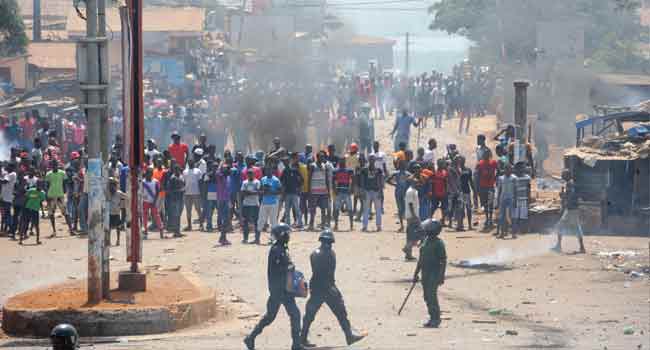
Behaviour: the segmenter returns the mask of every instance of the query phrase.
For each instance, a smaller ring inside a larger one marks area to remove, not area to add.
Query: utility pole
[[[42,40],[41,11],[41,0],[33,0],[33,42],[37,42]]]
[[[406,47],[405,58],[405,73],[407,78],[409,77],[410,73],[410,34],[408,31],[406,34],[405,47]]]
[[[106,296],[103,291],[108,290],[103,286],[104,234],[104,191],[105,187],[102,174],[103,167],[102,154],[100,146],[101,124],[100,118],[105,112],[107,106],[105,97],[107,86],[106,77],[102,77],[102,72],[108,69],[102,66],[108,62],[100,60],[102,50],[106,52],[106,38],[98,36],[98,13],[105,14],[105,2],[101,0],[86,0],[86,38],[79,39],[78,46],[78,77],[82,94],[82,102],[80,106],[86,113],[88,128],[88,161],[87,174],[89,203],[88,266],[87,288],[88,292],[88,304],[97,304]],[[102,6],[101,12],[98,9],[98,5]],[[105,24],[103,18],[101,23]]]

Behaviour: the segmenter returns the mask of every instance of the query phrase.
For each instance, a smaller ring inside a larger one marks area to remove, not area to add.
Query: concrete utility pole
[[[107,288],[103,286],[104,234],[104,215],[103,211],[105,196],[105,187],[102,175],[103,165],[100,143],[101,133],[100,120],[107,107],[106,101],[107,77],[101,73],[109,70],[103,65],[107,65],[106,59],[100,60],[102,56],[106,57],[106,38],[98,35],[98,13],[105,13],[105,4],[103,0],[86,0],[86,25],[87,37],[79,40],[78,47],[78,77],[82,94],[82,102],[80,106],[86,113],[88,125],[88,161],[87,174],[89,203],[88,268],[88,303],[93,304],[98,303],[105,297],[104,292]],[[98,9],[98,5],[102,6],[101,12]]]
[[[527,118],[527,90],[529,83],[525,81],[514,81],[515,93],[515,124],[516,128],[515,135],[516,139],[522,144],[526,142]]]
[[[41,0],[33,0],[33,41],[35,42],[40,41],[42,40],[41,13]]]

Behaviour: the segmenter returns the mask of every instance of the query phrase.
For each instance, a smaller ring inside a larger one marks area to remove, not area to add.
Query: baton
[[[400,315],[404,308],[408,300],[414,289],[416,285],[417,281],[414,280],[414,281],[411,287],[402,304],[398,312],[398,316]]]

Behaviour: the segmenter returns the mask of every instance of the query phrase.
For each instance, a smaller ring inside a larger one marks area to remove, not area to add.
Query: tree
[[[20,15],[18,6],[16,0],[0,0],[0,56],[12,56],[25,53],[28,42],[23,21]]]
[[[509,0],[441,0],[430,7],[429,11],[434,16],[430,28],[436,30],[442,30],[452,34],[461,35],[473,41],[481,56],[481,60],[487,63],[525,61],[534,60],[537,34],[537,23],[545,21],[571,21],[583,23],[585,31],[585,55],[590,61],[615,70],[639,70],[646,65],[637,48],[645,34],[639,22],[638,10],[640,5],[639,0]]]

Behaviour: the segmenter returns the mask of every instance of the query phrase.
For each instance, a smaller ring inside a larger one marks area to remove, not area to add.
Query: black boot
[[[365,338],[365,335],[361,335],[350,329],[346,331],[346,341],[347,345],[351,345],[360,341]]]
[[[255,337],[252,335],[248,335],[250,336],[245,337],[243,342],[246,346],[248,350],[254,350],[255,348]]]

